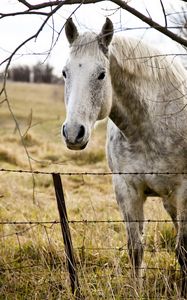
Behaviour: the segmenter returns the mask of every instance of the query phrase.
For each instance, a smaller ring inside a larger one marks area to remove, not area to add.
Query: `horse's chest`
[[[140,140],[133,143],[129,143],[128,141],[122,133],[114,127],[108,132],[107,148],[108,158],[110,168],[114,172],[145,172],[149,167],[150,172],[153,168],[153,165],[155,161],[155,156],[156,156],[155,152],[149,149],[147,150],[144,142]]]

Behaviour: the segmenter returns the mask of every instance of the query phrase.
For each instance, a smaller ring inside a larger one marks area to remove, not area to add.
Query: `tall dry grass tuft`
[[[10,164],[10,165],[19,166],[21,165],[21,163],[17,157],[16,156],[14,152],[10,149],[5,149],[4,147],[0,146],[0,160],[3,164],[3,162]]]

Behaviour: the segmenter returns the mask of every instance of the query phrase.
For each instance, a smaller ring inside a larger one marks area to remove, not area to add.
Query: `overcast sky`
[[[151,29],[134,30],[130,30],[130,28],[137,27],[147,27],[147,25],[123,10],[113,11],[117,7],[109,2],[101,2],[101,3],[89,5],[82,5],[75,13],[74,20],[80,32],[86,30],[91,30],[99,32],[104,22],[106,15],[110,17],[114,24],[116,34],[131,35],[136,36],[149,42],[149,43],[154,44],[168,53],[179,51],[172,41],[156,31]],[[45,54],[49,51],[53,37],[52,20],[51,20],[36,40],[31,42],[19,50],[18,54],[15,57],[12,63],[18,65],[23,64],[32,65],[39,61],[43,62],[45,60],[53,66],[56,74],[60,76],[64,64],[68,56],[68,44],[65,38],[63,31],[58,40],[49,57]],[[28,16],[21,16],[5,18],[0,20],[0,62],[4,59],[22,42],[30,36],[34,34],[42,23],[44,18],[40,16],[26,15]],[[161,7],[160,0],[131,0],[129,4],[161,24],[164,25],[164,21],[163,12]],[[64,6],[58,11],[54,17],[54,27],[56,32],[60,31],[67,17],[78,7],[74,5],[72,6]],[[15,0],[0,0],[0,12],[9,12],[20,11],[26,8]],[[168,12],[175,11],[180,11],[181,1],[175,0],[167,0],[163,1]],[[32,3],[36,3],[36,1],[28,1]],[[58,36],[55,33],[55,38]]]

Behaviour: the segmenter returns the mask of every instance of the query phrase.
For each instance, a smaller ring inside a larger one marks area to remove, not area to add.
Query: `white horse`
[[[63,70],[63,74],[65,81],[65,102],[67,115],[62,130],[62,134],[69,149],[80,150],[85,148],[89,140],[92,129],[96,121],[108,117],[108,130],[107,153],[110,170],[114,173],[113,180],[117,200],[127,227],[129,257],[132,263],[135,275],[139,276],[143,255],[142,235],[144,215],[143,206],[149,192],[153,192],[162,197],[165,208],[172,218],[177,231],[176,253],[181,267],[182,281],[182,296],[187,297],[187,282],[186,278],[187,266],[187,215],[187,175],[178,173],[187,173],[187,111],[186,86],[187,74],[183,67],[178,63],[164,56],[158,51],[140,41],[130,38],[113,36],[113,23],[107,18],[100,34],[89,32],[80,35],[71,18],[67,22],[65,28],[67,38],[70,44],[70,56]]]

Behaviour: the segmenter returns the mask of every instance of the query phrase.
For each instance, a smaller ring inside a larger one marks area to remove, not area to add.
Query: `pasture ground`
[[[63,243],[59,224],[1,224],[7,221],[59,221],[51,175],[35,175],[34,199],[33,195],[33,177],[29,174],[0,172],[0,281],[0,300],[31,299],[61,299],[66,300],[73,299],[70,291],[69,278],[66,270]],[[175,238],[175,232],[171,223],[147,222],[145,230],[145,254],[144,258],[146,269],[143,275],[142,284],[142,289],[138,290],[132,276],[128,258],[125,233],[123,224],[119,222],[98,223],[97,222],[70,223],[78,270],[81,289],[86,299],[124,300],[129,299],[178,299],[178,286],[179,274],[174,252]],[[29,169],[28,154],[34,170],[62,172],[104,172],[108,170],[105,154],[106,123],[102,122],[96,128],[87,149],[81,152],[73,152],[66,149],[60,137],[60,128],[65,116],[63,100],[63,85],[26,84],[7,82],[7,88],[8,96],[12,109],[20,127],[28,153],[27,156],[18,131],[5,101],[0,104],[0,156],[1,168],[16,169]],[[83,220],[120,220],[121,218],[115,199],[110,176],[62,176],[69,219],[74,221]],[[161,200],[157,198],[149,198],[145,205],[146,219],[169,219],[163,208]]]

